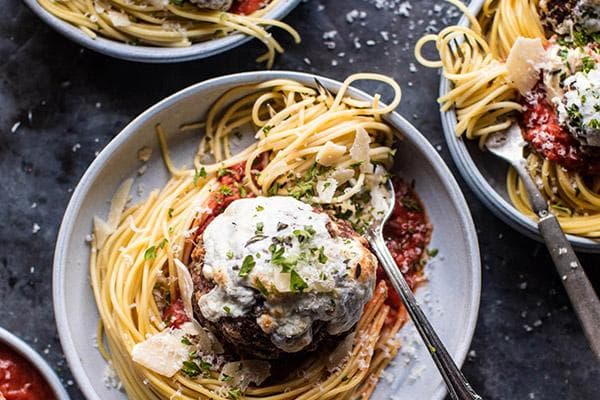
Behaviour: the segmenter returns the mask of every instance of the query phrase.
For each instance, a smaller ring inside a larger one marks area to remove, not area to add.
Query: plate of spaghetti
[[[474,1],[468,8],[458,1],[452,2],[466,14],[460,23],[419,39],[416,48],[416,57],[426,66],[443,69],[439,100],[446,137],[452,155],[466,181],[488,207],[498,216],[523,233],[539,240],[532,210],[522,183],[513,170],[483,151],[483,144],[489,134],[506,129],[513,123],[519,123],[528,146],[525,154],[530,174],[546,198],[552,212],[556,214],[571,243],[580,251],[600,252],[600,178],[598,164],[600,93],[598,44],[600,40],[600,3],[590,0],[572,0],[561,2],[550,0],[497,0]],[[427,60],[422,54],[423,46],[434,42],[440,57],[438,61]]]
[[[445,164],[420,133],[394,111],[400,101],[400,86],[390,77],[367,73],[350,76],[344,83],[295,72],[252,72],[221,77],[194,85],[158,103],[129,124],[99,155],[82,178],[65,213],[56,248],[54,272],[54,304],[62,345],[77,382],[88,399],[296,399],[399,398],[442,399],[445,393],[442,380],[412,328],[396,293],[390,287],[362,234],[367,226],[379,217],[390,197],[383,183],[392,178],[396,189],[395,212],[385,230],[388,246],[457,363],[464,361],[476,323],[480,292],[480,264],[476,234],[466,202]],[[390,86],[394,95],[388,104],[350,86],[357,82]]]
[[[268,50],[256,59],[271,68],[277,54],[285,51],[269,30],[273,27],[290,35],[296,43],[300,43],[300,36],[292,27],[281,21],[301,0],[136,0],[132,1],[112,0],[25,0],[30,8],[47,23],[66,37],[85,47],[103,54],[131,61],[161,63],[181,62],[208,57],[236,47],[254,38],[260,40]]]

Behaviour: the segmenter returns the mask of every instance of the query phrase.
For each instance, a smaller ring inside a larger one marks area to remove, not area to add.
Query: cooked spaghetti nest
[[[519,91],[509,77],[506,61],[508,55],[516,40],[521,37],[547,39],[540,15],[538,0],[486,0],[478,16],[474,16],[464,4],[457,0],[446,0],[461,10],[467,18],[468,26],[458,25],[446,27],[437,34],[430,34],[420,38],[415,47],[415,56],[422,65],[432,68],[442,68],[443,74],[452,84],[452,89],[438,99],[442,111],[454,110],[456,114],[455,135],[478,141],[481,149],[490,134],[507,129],[524,109],[519,100]],[[534,180],[549,202],[551,211],[556,214],[564,230],[571,234],[595,238],[600,236],[600,178],[566,170],[554,162],[545,159],[539,155],[532,153],[528,155],[529,170]],[[511,167],[507,176],[507,191],[514,206],[522,213],[532,218],[537,218],[531,207],[522,183]],[[429,60],[423,54],[424,45],[434,43],[440,58],[439,60]]]
[[[99,36],[132,45],[148,45],[160,47],[186,47],[198,42],[202,42],[228,36],[237,33],[253,37],[261,41],[267,49],[266,53],[257,58],[257,62],[266,62],[268,69],[272,67],[276,54],[284,52],[283,48],[267,29],[272,26],[279,28],[290,34],[296,43],[300,43],[300,36],[292,27],[285,23],[274,19],[264,18],[269,12],[280,5],[283,0],[271,0],[262,8],[249,15],[240,15],[225,11],[202,9],[189,2],[178,5],[174,2],[155,0],[37,0],[44,9],[53,15],[79,28],[93,40]]]
[[[171,299],[176,299],[184,290],[181,284],[183,251],[194,232],[191,227],[208,216],[206,206],[219,188],[218,177],[223,169],[245,161],[247,172],[243,190],[259,195],[292,194],[319,161],[328,164],[327,169],[319,171],[321,179],[329,179],[338,171],[350,171],[351,176],[325,197],[317,189],[299,194],[298,198],[331,206],[344,204],[351,208],[356,196],[374,188],[381,166],[390,162],[395,131],[381,119],[400,103],[400,87],[390,78],[373,74],[358,74],[348,78],[334,97],[323,89],[315,89],[291,80],[280,79],[234,88],[218,99],[209,110],[203,123],[186,125],[181,129],[203,129],[205,133],[194,161],[194,169],[177,168],[170,159],[164,131],[157,126],[164,161],[172,176],[163,189],[154,191],[143,201],[128,207],[128,195],[133,180],[126,180],[115,194],[107,220],[95,217],[91,256],[91,281],[101,320],[98,330],[98,344],[100,351],[118,375],[129,397],[133,399],[302,399],[342,399],[369,398],[381,373],[398,351],[400,345],[395,335],[407,318],[404,313],[385,304],[387,290],[385,282],[380,282],[360,318],[355,332],[340,358],[340,349],[311,356],[304,366],[284,380],[265,386],[233,387],[216,371],[211,370],[193,378],[180,371],[169,379],[131,360],[134,346],[168,329],[162,320],[161,305],[153,289],[159,284],[167,287]],[[367,79],[388,83],[394,90],[394,99],[387,105],[382,105],[378,96],[372,101],[359,101],[348,96],[348,88],[354,81]],[[233,136],[240,128],[250,126],[256,133],[256,142],[235,154],[232,149]],[[264,167],[258,173],[249,169],[260,158]],[[399,311],[399,317],[391,324],[385,322],[390,313]]]

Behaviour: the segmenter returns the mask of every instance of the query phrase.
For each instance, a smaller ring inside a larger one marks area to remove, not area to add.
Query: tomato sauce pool
[[[48,384],[38,370],[27,360],[10,348],[5,345],[0,343],[0,394],[7,400],[54,400],[55,398]]]
[[[432,226],[429,222],[426,211],[412,184],[407,183],[400,179],[395,179],[394,184],[396,198],[394,209],[390,218],[384,227],[384,238],[392,256],[405,278],[408,284],[413,291],[425,280],[423,273],[424,261],[427,261],[426,249],[430,241],[432,232]],[[395,310],[401,310],[402,300],[389,281],[385,272],[379,267],[377,273],[378,280],[385,280],[388,287],[388,296],[385,302]],[[394,310],[386,323],[393,323],[397,316]]]

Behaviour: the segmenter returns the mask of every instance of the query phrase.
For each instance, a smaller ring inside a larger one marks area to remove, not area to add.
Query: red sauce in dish
[[[53,400],[55,398],[49,386],[40,373],[30,362],[5,345],[0,344],[0,393],[7,400]]]
[[[524,99],[525,111],[523,115],[523,136],[531,145],[536,153],[549,160],[554,162],[569,170],[581,171],[593,174],[600,174],[600,160],[583,151],[579,142],[566,130],[560,125],[555,107],[548,102],[543,86],[539,83]]]
[[[243,15],[249,15],[253,13],[269,2],[266,0],[235,0],[230,10],[228,10],[232,13]]]
[[[414,189],[413,185],[408,184],[400,179],[393,181],[396,194],[396,203],[392,214],[384,228],[384,236],[389,250],[412,290],[416,289],[424,280],[421,261],[431,238],[432,228],[422,203]],[[395,321],[398,311],[402,306],[402,301],[390,282],[382,268],[378,267],[378,280],[384,279],[388,287],[388,294],[386,302],[392,309],[388,323]]]

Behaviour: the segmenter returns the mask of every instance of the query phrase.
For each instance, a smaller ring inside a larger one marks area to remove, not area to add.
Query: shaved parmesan
[[[342,156],[346,153],[346,147],[342,145],[338,145],[328,140],[319,150],[316,156],[316,162],[324,166],[333,166],[337,164]]]
[[[335,194],[338,185],[337,181],[333,178],[329,178],[325,180],[319,180],[316,185],[316,189],[318,197],[320,202],[327,203],[331,202]]]
[[[149,3],[153,6],[159,9],[164,9],[168,6],[169,2],[169,0],[148,0]]]
[[[175,259],[174,262],[177,269],[178,281],[179,288],[181,297],[183,301],[185,313],[189,318],[193,318],[193,314],[192,299],[194,287],[192,278],[190,273],[188,269],[179,259]]]
[[[121,13],[113,10],[108,10],[107,13],[110,20],[115,27],[123,27],[130,26],[131,22],[126,14]]]
[[[185,335],[195,336],[200,333],[198,325],[190,322],[182,324],[180,329],[168,329],[152,336],[143,342],[137,344],[133,347],[132,354],[133,361],[165,377],[172,377],[181,369],[183,362],[189,359],[189,347],[181,342]]]
[[[519,92],[524,95],[532,89],[538,81],[540,77],[538,65],[544,61],[546,57],[546,52],[540,38],[534,39],[519,37],[512,46],[506,61],[506,66],[508,73],[508,79]]]
[[[120,221],[127,202],[129,199],[129,193],[134,180],[130,178],[124,181],[119,187],[113,197],[107,222],[96,216],[94,218],[94,232],[96,239],[96,248],[99,249],[103,246],[106,240],[116,229]]]
[[[333,179],[335,179],[338,185],[339,186],[347,182],[354,177],[355,173],[354,170],[350,169],[336,169],[331,175]]]
[[[357,128],[355,138],[352,146],[350,150],[350,153],[352,160],[361,163],[360,168],[361,172],[372,172],[372,166],[370,162],[370,157],[369,152],[370,148],[369,145],[371,140],[366,130],[362,128]]]
[[[224,365],[221,374],[220,380],[226,380],[229,386],[233,387],[237,387],[241,389],[241,391],[245,391],[250,384],[261,385],[270,375],[270,365],[268,362],[260,360],[242,360],[244,361],[231,362]]]
[[[291,274],[289,273],[279,272],[275,271],[273,275],[273,284],[278,291],[284,293],[291,292]]]

